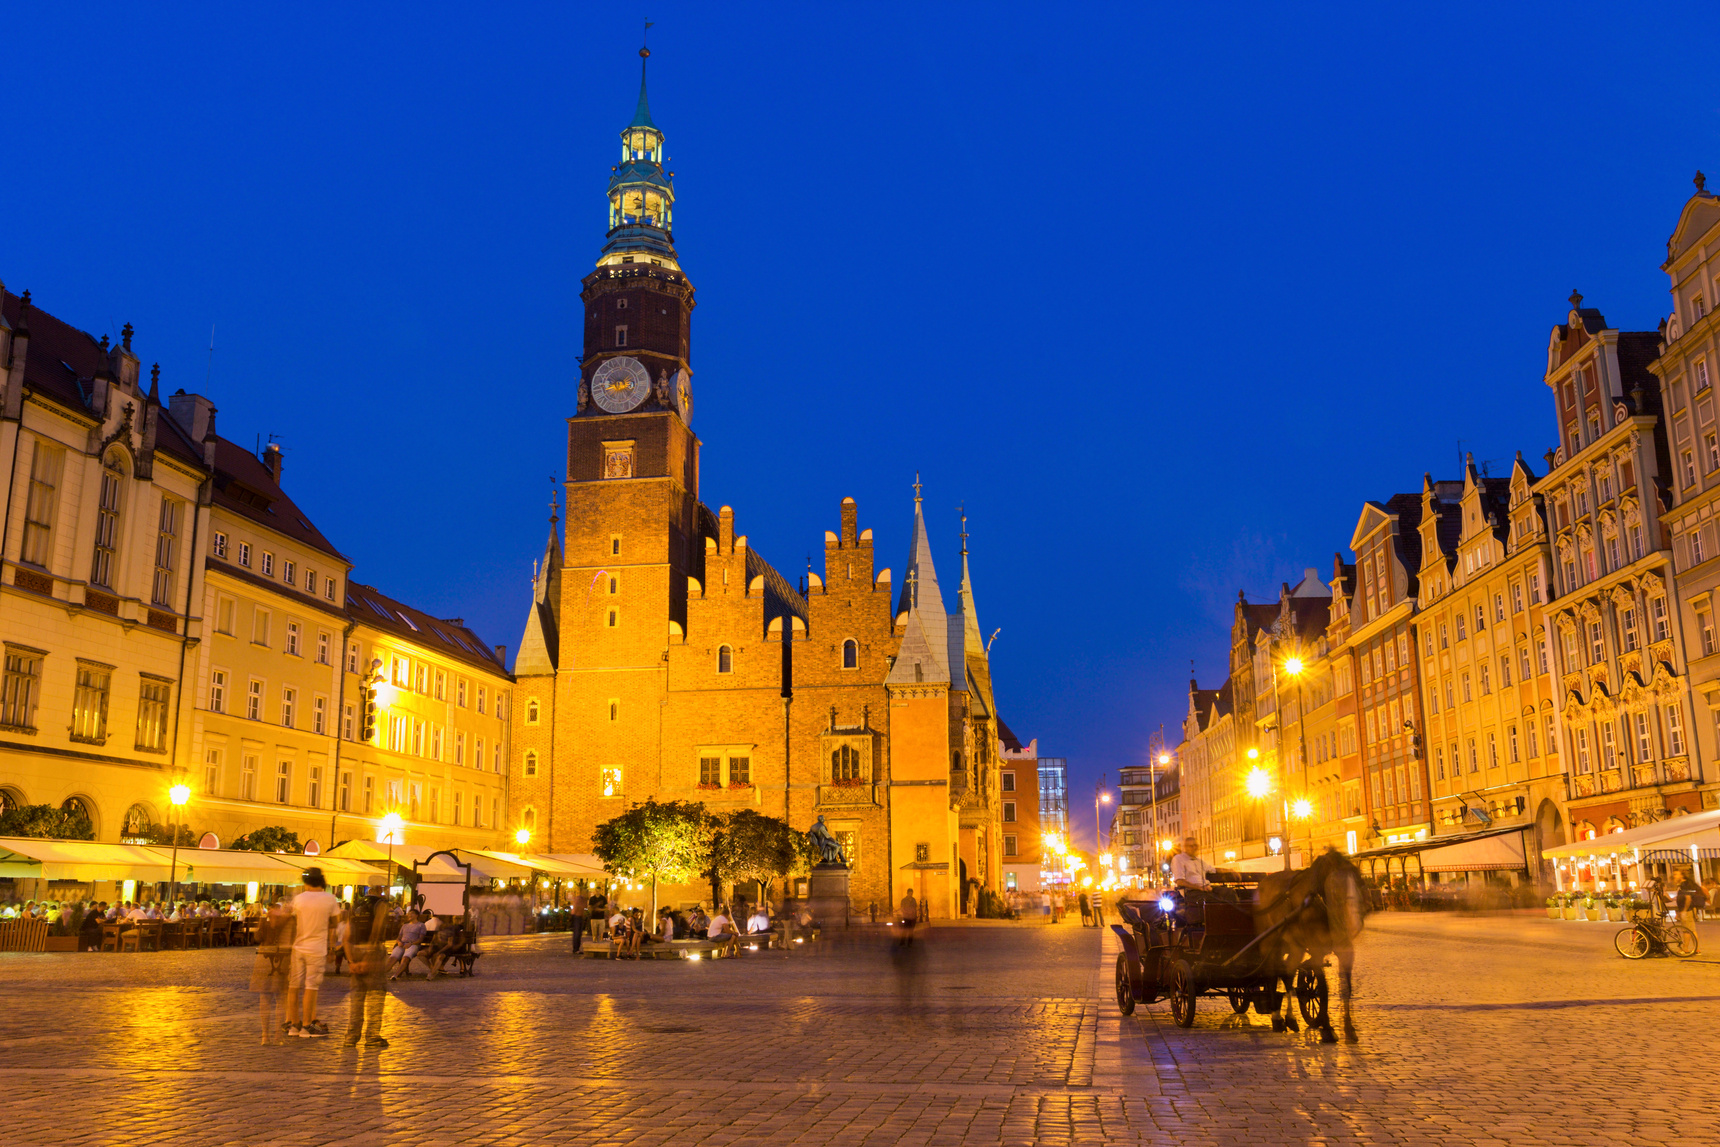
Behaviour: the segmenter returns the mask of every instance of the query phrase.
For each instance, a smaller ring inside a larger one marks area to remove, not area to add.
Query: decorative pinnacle
[[[967,523],[967,519],[965,513],[965,503],[958,506],[958,511],[960,515],[961,529],[960,533],[961,543],[961,552],[964,557],[968,554],[967,544],[968,540]]]
[[[105,354],[110,350],[110,341],[109,336],[104,333],[101,338],[100,345]]]
[[[128,322],[122,329],[122,346],[126,351],[130,352],[134,330],[133,326]]]
[[[916,478],[913,487],[915,491],[915,498],[917,504],[922,500],[921,491],[922,493],[922,484],[920,478],[920,474],[916,471]]]
[[[1697,192],[1701,193],[1705,191],[1706,177],[1702,171],[1698,170],[1693,179]]]
[[[31,304],[31,290],[25,289],[20,297],[20,302],[22,307],[29,307]]]
[[[160,367],[159,363],[152,364],[151,373],[152,389],[156,387],[159,381]]]
[[[549,517],[549,521],[552,526],[559,521],[558,513],[559,507],[557,491],[553,488],[554,479],[552,476],[552,494],[549,506],[551,512]]]
[[[1579,310],[1583,297],[1577,290],[1573,289],[1571,296],[1569,298],[1569,302],[1573,310]]]

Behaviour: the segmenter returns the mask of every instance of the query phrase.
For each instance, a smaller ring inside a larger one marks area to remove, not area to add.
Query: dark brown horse
[[[1362,874],[1346,856],[1330,848],[1302,871],[1261,875],[1258,885],[1255,925],[1258,934],[1283,926],[1262,944],[1270,966],[1275,966],[1284,987],[1284,1015],[1274,1015],[1274,1028],[1296,1030],[1295,977],[1305,964],[1318,969],[1332,953],[1337,956],[1345,1038],[1350,1043],[1357,1039],[1351,1016],[1352,975],[1355,939],[1362,929],[1366,898]],[[1323,1010],[1320,1021],[1323,1042],[1336,1042],[1327,1008]]]

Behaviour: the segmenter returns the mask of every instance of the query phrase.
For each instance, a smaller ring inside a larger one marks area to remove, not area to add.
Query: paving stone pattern
[[[492,940],[474,980],[407,981],[388,1002],[386,1052],[344,1050],[345,979],[329,980],[321,1009],[337,1036],[261,1047],[247,951],[0,956],[1,1144],[731,1144],[1184,1144],[1716,1144],[1720,1118],[1704,1099],[1720,1068],[1711,1033],[1720,1014],[1720,957],[1626,963],[1611,952],[1612,927],[1520,918],[1389,915],[1372,918],[1358,972],[1358,1045],[1321,1046],[1309,1035],[1274,1034],[1262,1017],[1234,1017],[1224,1000],[1204,1000],[1194,1029],[1176,1029],[1162,1003],[1124,1020],[1110,998],[1111,937],[1076,925],[937,928],[906,954],[868,937],[800,951],[702,963],[571,961],[565,935]],[[1704,927],[1704,942],[1720,947],[1720,928]]]

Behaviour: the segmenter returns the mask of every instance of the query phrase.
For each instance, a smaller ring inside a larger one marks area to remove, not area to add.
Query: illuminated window
[[[621,795],[622,789],[622,771],[620,767],[604,767],[600,773],[600,795],[604,797],[617,797]]]
[[[523,770],[525,776],[534,777],[538,775],[538,754],[534,751],[529,751],[525,753]]]

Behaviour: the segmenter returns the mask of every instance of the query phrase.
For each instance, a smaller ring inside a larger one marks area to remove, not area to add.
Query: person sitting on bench
[[[739,939],[734,926],[727,913],[727,906],[719,905],[714,916],[710,918],[707,930],[707,937],[712,943],[721,945],[731,953],[735,950]]]

